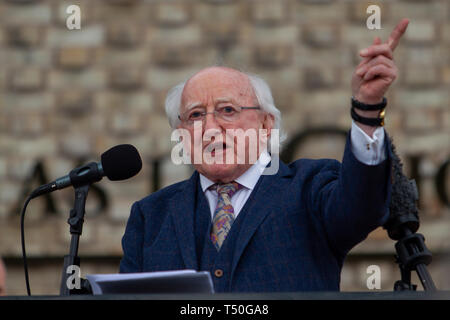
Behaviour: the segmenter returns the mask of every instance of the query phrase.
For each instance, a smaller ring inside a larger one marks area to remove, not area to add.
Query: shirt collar
[[[271,157],[267,151],[263,151],[260,156],[258,160],[246,171],[239,177],[235,181],[249,190],[253,190],[260,177],[264,171],[266,167],[271,160]],[[204,193],[210,186],[215,183],[203,175],[199,173],[200,177],[200,184]]]

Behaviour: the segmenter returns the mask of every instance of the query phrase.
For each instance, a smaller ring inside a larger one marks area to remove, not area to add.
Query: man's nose
[[[221,127],[217,120],[214,112],[212,111],[210,112],[209,112],[205,115],[204,124],[204,130],[213,129],[221,129]]]

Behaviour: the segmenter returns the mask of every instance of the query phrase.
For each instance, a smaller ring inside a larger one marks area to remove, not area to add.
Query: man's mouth
[[[211,143],[207,146],[204,149],[205,152],[209,153],[213,156],[214,156],[216,152],[222,152],[227,149],[227,147],[226,143],[222,142],[215,142]]]

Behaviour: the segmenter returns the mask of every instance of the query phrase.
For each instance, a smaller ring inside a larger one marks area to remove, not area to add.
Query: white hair
[[[280,145],[286,139],[286,135],[282,127],[281,111],[275,106],[271,90],[267,82],[257,75],[241,72],[247,76],[257,99],[258,104],[261,108],[261,109],[274,117],[274,124],[273,129],[279,130],[279,139]],[[179,126],[180,122],[179,115],[183,90],[187,81],[184,81],[169,90],[165,102],[165,110],[171,127],[175,129]]]

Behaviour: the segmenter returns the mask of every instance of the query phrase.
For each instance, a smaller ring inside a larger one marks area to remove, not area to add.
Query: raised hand
[[[389,37],[387,42],[383,43],[379,37],[375,38],[371,46],[360,51],[360,56],[364,58],[357,67],[352,78],[352,94],[357,100],[367,104],[375,104],[381,102],[387,90],[396,78],[398,74],[398,70],[393,59],[393,53],[406,29],[409,23],[409,19],[402,19],[392,32]]]

